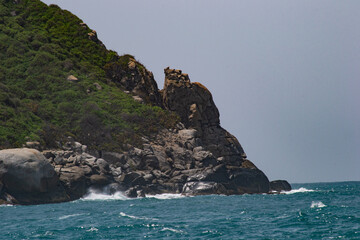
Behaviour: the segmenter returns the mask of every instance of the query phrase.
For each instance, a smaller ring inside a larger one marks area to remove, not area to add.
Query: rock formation
[[[108,77],[114,82],[118,84],[124,89],[135,96],[139,99],[140,98],[147,103],[162,106],[162,103],[157,84],[154,78],[153,73],[147,70],[142,64],[138,62],[131,56],[127,55],[129,59],[128,63],[124,63],[116,61],[108,64],[105,67],[106,72]]]
[[[43,155],[38,150],[24,148],[22,149],[9,149],[0,151],[0,195],[3,201],[21,204],[34,204],[54,202],[61,202],[71,200],[60,183],[59,179],[54,169]]]
[[[25,204],[34,203],[57,202],[77,199],[84,195],[90,187],[101,189],[110,184],[113,190],[122,190],[130,197],[140,197],[146,194],[175,193],[181,193],[185,195],[263,193],[273,191],[290,190],[291,186],[285,181],[276,181],[270,183],[265,174],[260,170],[248,159],[237,139],[220,126],[219,113],[210,93],[201,83],[191,83],[188,75],[178,70],[166,68],[165,73],[165,86],[158,96],[156,85],[146,90],[142,87],[134,87],[143,81],[129,84],[129,88],[139,96],[149,95],[149,89],[155,94],[155,104],[162,105],[168,110],[176,112],[181,117],[181,122],[173,129],[163,129],[153,138],[143,138],[144,143],[142,148],[131,147],[129,151],[120,153],[103,151],[93,152],[88,152],[87,147],[71,139],[60,149],[46,150],[41,153],[36,150],[26,149],[16,149],[0,151],[1,166],[0,177],[0,197],[6,202]],[[162,103],[157,102],[162,97]],[[134,81],[140,80],[133,77]]]

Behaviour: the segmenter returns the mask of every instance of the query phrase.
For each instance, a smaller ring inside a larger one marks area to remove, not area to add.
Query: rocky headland
[[[78,199],[85,195],[90,188],[101,190],[110,194],[120,190],[129,197],[143,197],[147,195],[166,193],[180,193],[186,195],[222,194],[227,195],[237,194],[270,193],[292,189],[286,181],[279,181],[269,182],[268,177],[249,160],[237,139],[220,126],[219,112],[208,89],[201,84],[196,82],[192,83],[187,75],[178,70],[166,68],[164,88],[159,91],[151,74],[145,74],[137,78],[135,73],[132,80],[136,82],[125,89],[129,94],[133,94],[134,98],[142,102],[151,101],[168,110],[177,113],[182,120],[172,129],[163,129],[154,136],[143,137],[142,148],[130,146],[127,151],[116,152],[93,150],[69,137],[65,143],[56,149],[45,149],[36,142],[27,142],[24,148],[0,150],[0,203],[23,204],[30,204],[49,203],[69,201]],[[137,85],[148,84],[153,86],[145,91]]]
[[[129,197],[142,197],[155,194],[174,193],[186,195],[279,193],[284,190],[290,190],[292,186],[283,180],[269,182],[268,177],[249,160],[238,140],[220,125],[219,112],[208,89],[200,83],[190,81],[189,75],[168,67],[164,70],[165,80],[163,89],[159,89],[152,73],[130,55],[119,56],[116,52],[108,50],[98,38],[96,32],[88,27],[81,19],[53,4],[49,6],[37,0],[0,1],[0,51],[0,204],[38,204],[63,202],[79,199],[92,188],[110,194],[121,191]]]

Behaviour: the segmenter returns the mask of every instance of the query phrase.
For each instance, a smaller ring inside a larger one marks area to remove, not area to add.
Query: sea
[[[360,182],[335,182],[333,183],[319,183],[291,184],[293,190],[279,194],[265,194],[225,196],[217,195],[186,197],[175,194],[164,194],[135,199],[126,198],[120,191],[110,196],[92,190],[80,200],[65,203],[24,206],[0,205],[0,239],[360,239]]]

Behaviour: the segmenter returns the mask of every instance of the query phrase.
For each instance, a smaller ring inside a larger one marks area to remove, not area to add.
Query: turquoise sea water
[[[273,195],[209,196],[183,197],[176,195],[163,195],[139,199],[127,199],[119,193],[112,196],[92,193],[84,199],[68,203],[27,206],[0,206],[0,239],[360,239],[360,182],[340,182],[333,183],[292,184],[293,190],[285,194]]]

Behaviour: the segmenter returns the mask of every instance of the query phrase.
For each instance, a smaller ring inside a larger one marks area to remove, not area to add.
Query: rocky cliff
[[[153,96],[157,96],[152,104],[158,104],[171,111],[176,112],[182,120],[174,128],[168,129],[164,128],[155,135],[143,138],[143,143],[141,147],[130,147],[127,151],[113,152],[103,150],[97,151],[88,150],[86,146],[69,137],[67,142],[59,149],[47,149],[40,152],[26,148],[5,150],[0,151],[0,181],[2,202],[7,202],[24,204],[66,201],[81,198],[90,187],[110,192],[123,191],[128,197],[142,197],[148,194],[179,193],[186,195],[221,194],[268,193],[272,190],[279,192],[283,190],[289,190],[289,185],[277,182],[271,184],[265,174],[246,158],[246,154],[237,139],[220,126],[219,113],[210,93],[201,83],[192,83],[187,75],[178,70],[166,68],[164,90],[158,91],[155,81],[150,89],[154,89]],[[142,99],[148,93],[148,89],[142,92],[141,87],[133,87],[126,90]],[[43,174],[39,173],[38,163],[30,166],[28,163],[40,161],[42,165],[47,158],[48,163],[46,167],[48,171]],[[34,177],[38,179],[37,185],[23,185],[22,182],[32,183]],[[136,83],[129,83],[134,85],[143,83],[145,79],[133,78]],[[39,145],[27,143],[40,149]],[[26,176],[21,172],[27,172]]]
[[[0,117],[2,121],[0,128],[0,161],[0,203],[33,204],[68,201],[80,198],[91,188],[108,192],[123,191],[128,197],[142,197],[147,194],[180,193],[186,195],[264,193],[288,190],[292,187],[285,181],[270,182],[264,173],[249,160],[237,139],[221,127],[218,110],[208,89],[200,83],[190,81],[190,76],[179,70],[166,68],[164,87],[160,91],[152,73],[130,55],[118,56],[115,52],[107,50],[94,31],[75,16],[55,5],[47,6],[37,0],[1,1],[0,26],[4,31],[0,32],[1,39],[0,48],[8,50],[0,52]]]

